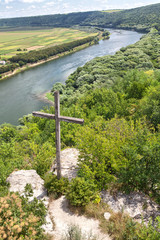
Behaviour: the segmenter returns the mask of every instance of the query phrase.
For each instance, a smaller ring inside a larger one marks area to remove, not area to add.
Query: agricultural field
[[[59,28],[55,28],[51,29],[34,30],[20,31],[16,31],[0,32],[0,54],[1,59],[5,59],[9,58],[18,53],[29,51],[37,49],[61,44],[73,41],[79,39],[83,39],[83,38],[96,35],[96,33],[90,33],[73,29]]]
[[[101,12],[105,12],[110,13],[124,11],[121,9],[112,9],[114,10],[110,9],[112,10],[105,10]]]

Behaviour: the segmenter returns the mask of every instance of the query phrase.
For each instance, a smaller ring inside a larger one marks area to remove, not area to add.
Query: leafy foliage
[[[60,196],[65,194],[67,191],[67,187],[68,189],[69,182],[68,178],[66,178],[62,177],[61,179],[57,179],[57,176],[52,174],[52,173],[45,175],[45,185],[44,185],[47,190],[49,194],[54,195],[55,198],[61,197]]]
[[[20,239],[46,239],[46,238],[43,233],[41,226],[45,221],[44,217],[46,213],[46,210],[43,204],[43,203],[38,202],[37,198],[33,201],[29,203],[27,199],[28,198],[21,197],[14,193],[12,193],[0,199],[0,238],[3,239]]]
[[[77,178],[79,177],[72,179],[70,183],[66,194],[66,198],[68,199],[71,205],[76,206],[83,206],[87,205],[90,201],[97,202],[97,204],[100,200],[100,197],[98,192],[97,189],[96,185],[91,182],[93,181],[86,180],[83,178]]]

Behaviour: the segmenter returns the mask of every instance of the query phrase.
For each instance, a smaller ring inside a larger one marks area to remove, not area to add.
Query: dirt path
[[[55,227],[54,232],[53,232],[55,240],[61,240],[65,235],[69,226],[74,225],[79,226],[81,230],[83,235],[87,237],[92,236],[97,236],[96,240],[111,240],[111,238],[107,235],[105,235],[100,231],[99,226],[99,221],[94,219],[89,219],[83,216],[78,215],[74,214],[69,210],[68,206],[67,201],[63,195],[62,197],[58,199],[51,202],[49,208],[50,216],[51,214],[53,221],[54,219]]]
[[[54,240],[61,240],[62,238],[66,233],[69,226],[74,225],[79,226],[83,234],[87,237],[92,236],[97,236],[96,240],[111,240],[111,238],[107,235],[105,235],[100,231],[99,226],[99,221],[94,219],[89,219],[85,217],[82,215],[78,215],[73,213],[69,210],[67,201],[63,195],[62,197],[56,200],[50,202],[49,207],[49,213],[55,224],[54,235],[55,236]],[[73,148],[67,148],[61,152],[61,160],[62,172],[62,176],[66,177],[70,180],[75,177],[76,177],[77,169],[77,164],[79,152],[77,149]]]

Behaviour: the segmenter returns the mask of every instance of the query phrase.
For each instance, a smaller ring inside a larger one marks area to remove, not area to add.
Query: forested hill
[[[92,15],[92,12],[85,12],[81,13],[77,13],[61,14],[50,15],[38,16],[28,17],[14,18],[4,19],[0,19],[0,27],[22,27],[26,26],[33,27],[70,27],[74,25],[77,25],[83,22],[87,19]]]
[[[98,11],[90,12],[84,12],[64,14],[48,15],[43,16],[27,17],[20,18],[4,19],[0,19],[0,28],[13,27],[70,27],[74,25],[91,25],[105,27],[110,27],[130,29],[142,31],[148,31],[153,25],[157,25],[157,28],[160,23],[160,4],[147,5],[148,6],[114,12],[102,12]]]
[[[159,15],[160,9],[160,4],[155,4],[142,7],[141,7],[128,10],[119,11],[111,13],[102,12],[98,12],[93,14],[82,23],[87,25],[91,24],[92,25],[98,25],[103,27],[107,26],[108,27],[121,28],[137,30],[144,31],[149,31],[149,30],[153,25],[158,27],[160,23],[160,13]]]

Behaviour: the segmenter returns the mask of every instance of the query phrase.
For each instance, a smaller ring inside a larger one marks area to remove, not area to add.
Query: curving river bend
[[[109,40],[101,40],[98,45],[94,45],[80,51],[53,61],[44,64],[28,70],[22,73],[20,73],[6,80],[0,82],[0,124],[5,122],[13,124],[18,125],[18,119],[23,116],[34,111],[42,109],[45,106],[50,104],[45,102],[39,97],[39,96],[51,89],[54,83],[59,82],[64,83],[68,76],[78,68],[76,67],[83,66],[87,62],[94,58],[98,56],[112,55],[122,47],[132,44],[136,42],[140,39],[143,34],[131,31],[121,30],[116,30],[110,29],[111,35]]]

